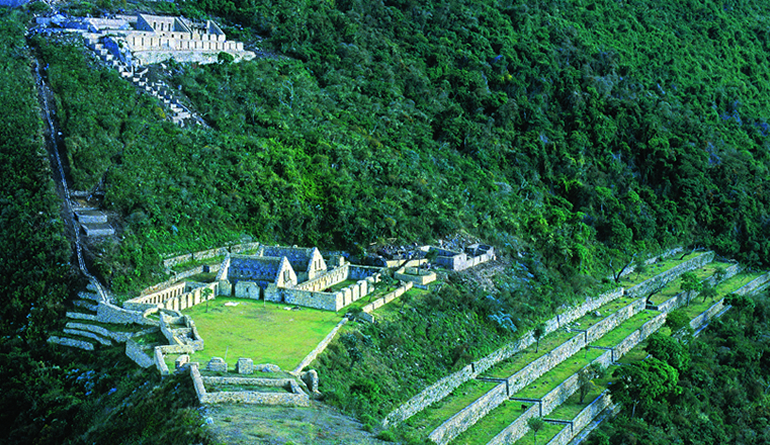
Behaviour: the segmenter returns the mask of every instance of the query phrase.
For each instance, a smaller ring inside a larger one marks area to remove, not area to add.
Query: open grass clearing
[[[457,388],[453,393],[408,419],[406,423],[411,430],[424,432],[425,437],[437,427],[480,397],[484,394],[498,385],[497,383],[485,382],[477,380],[470,380]]]
[[[539,399],[558,386],[566,379],[581,369],[606,352],[605,350],[589,349],[579,351],[575,354],[552,369],[513,396],[518,398]]]
[[[519,445],[538,444],[546,444],[550,441],[567,425],[561,424],[553,424],[546,421],[541,430],[538,432],[536,437],[531,429],[522,437],[514,443]]]
[[[659,314],[659,312],[647,311],[645,310],[635,315],[624,322],[611,331],[595,341],[591,346],[610,347],[614,347],[631,334],[638,329],[645,323]]]
[[[204,349],[195,353],[191,360],[205,364],[213,357],[223,357],[231,367],[240,357],[251,358],[255,363],[273,363],[284,369],[293,369],[307,354],[313,350],[341,319],[340,315],[332,312],[308,308],[297,310],[285,310],[289,307],[285,304],[243,299],[217,297],[208,303],[208,311],[204,303],[182,311],[194,320],[199,333],[204,340]],[[238,304],[226,307],[225,303]]]
[[[479,444],[485,444],[507,427],[524,413],[524,411],[533,404],[507,400],[489,413],[455,439],[452,444],[464,445]]]

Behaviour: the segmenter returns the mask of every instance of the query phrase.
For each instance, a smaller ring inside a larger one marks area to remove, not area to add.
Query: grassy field
[[[285,310],[286,305],[245,299],[225,298],[220,297],[210,302],[206,311],[206,304],[201,304],[182,312],[192,317],[204,342],[205,348],[190,358],[204,365],[213,357],[223,357],[231,367],[239,357],[252,358],[255,363],[273,363],[284,369],[292,369],[322,340],[341,319],[340,315],[333,312],[304,308],[300,310]],[[227,302],[238,303],[238,306],[224,306]]]
[[[455,439],[452,443],[458,445],[486,444],[495,436],[517,419],[532,404],[512,401],[507,401],[493,410],[471,427]]]
[[[424,432],[425,437],[437,427],[497,385],[496,383],[485,382],[476,380],[471,380],[458,387],[452,394],[410,418],[406,423],[411,430]]]

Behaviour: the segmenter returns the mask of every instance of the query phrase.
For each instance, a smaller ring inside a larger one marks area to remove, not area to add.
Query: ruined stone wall
[[[341,327],[348,322],[348,318],[343,318],[321,342],[304,358],[292,372],[296,375],[316,359],[326,348],[334,338]]]
[[[414,282],[407,282],[393,291],[389,293],[369,304],[365,305],[362,309],[363,312],[370,313],[382,306],[390,302],[399,297],[408,291],[414,286]]]
[[[253,404],[257,405],[274,406],[298,406],[305,407],[310,405],[309,397],[305,394],[261,392],[251,391],[239,391],[235,392],[223,391],[218,392],[207,392],[200,402],[204,404],[227,403]]]
[[[381,267],[364,266],[356,265],[349,265],[349,274],[348,278],[358,280],[364,279],[371,276],[380,275],[382,271]]]
[[[192,261],[210,258],[231,253],[235,254],[255,250],[259,248],[261,244],[259,243],[246,243],[231,246],[185,254],[166,259],[162,262],[165,268],[171,268],[177,265]],[[217,254],[212,255],[213,251]]]
[[[311,280],[295,285],[293,289],[304,290],[314,292],[322,291],[347,279],[349,275],[349,265],[346,264],[321,275]]]
[[[126,355],[141,367],[144,368],[148,368],[154,365],[154,360],[146,354],[144,350],[132,339],[129,339],[126,343]]]
[[[278,292],[282,297],[282,301],[288,304],[292,304],[300,306],[332,311],[338,311],[344,307],[343,300],[343,296],[341,292],[330,293],[320,292],[312,292],[289,288],[281,288]]]
[[[136,332],[112,331],[97,325],[72,322],[68,322],[66,327],[77,329],[84,331],[89,331],[94,333],[121,343],[128,341],[128,339],[149,334],[157,330],[157,328],[153,327]]]
[[[678,278],[683,274],[687,272],[703,266],[712,262],[715,256],[714,252],[709,251],[682,263],[662,273],[626,290],[626,293],[635,297],[645,297],[651,292],[661,287]]]
[[[56,344],[66,346],[73,347],[85,350],[93,350],[94,346],[89,342],[81,340],[78,340],[66,337],[51,336],[47,340],[48,343]]]
[[[131,324],[150,325],[157,326],[159,322],[145,318],[143,312],[128,310],[115,306],[109,303],[100,302],[97,307],[97,320],[104,323],[123,324]]]
[[[473,425],[480,419],[492,410],[507,400],[508,396],[505,383],[501,383],[489,391],[446,421],[432,432],[429,434],[429,439],[439,445],[446,444]]]

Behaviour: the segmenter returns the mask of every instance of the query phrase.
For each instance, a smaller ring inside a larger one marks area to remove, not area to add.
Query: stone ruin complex
[[[86,45],[106,64],[118,70],[121,76],[149,94],[159,99],[170,111],[172,122],[183,126],[188,119],[204,123],[177,99],[173,90],[161,82],[150,82],[147,77],[148,70],[144,65],[154,64],[173,59],[178,62],[215,63],[219,61],[221,53],[229,54],[236,61],[253,59],[256,53],[245,50],[242,42],[228,40],[224,32],[211,20],[198,24],[181,17],[157,16],[138,13],[134,16],[119,15],[109,19],[101,18],[70,18],[59,15],[52,17],[38,17],[35,32],[44,33],[63,31],[82,34]]]
[[[337,311],[372,292],[381,278],[381,268],[352,265],[339,256],[333,257],[335,263],[330,267],[318,249],[293,247],[265,246],[260,248],[256,255],[228,255],[221,266],[217,281],[231,285],[235,297],[244,298],[259,299],[327,310]],[[346,280],[356,280],[353,284],[333,291],[330,289]]]
[[[494,247],[488,245],[478,244],[473,244],[468,246],[461,252],[443,249],[438,247],[431,246],[428,251],[434,251],[439,254],[434,261],[438,265],[447,269],[455,271],[461,271],[478,265],[482,263],[496,259]]]

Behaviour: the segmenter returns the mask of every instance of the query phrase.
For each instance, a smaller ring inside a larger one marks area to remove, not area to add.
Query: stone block
[[[301,378],[306,385],[309,390],[313,393],[318,393],[318,375],[315,370],[311,369],[311,370],[301,374]]]
[[[258,365],[254,365],[254,369],[266,373],[272,373],[281,372],[281,368],[278,366],[274,364],[256,364]]]
[[[181,354],[175,361],[175,369],[179,369],[187,365],[190,361],[190,356],[186,354]]]
[[[236,369],[239,374],[253,374],[254,368],[253,360],[249,358],[239,358],[236,365]]]
[[[227,364],[222,358],[218,357],[213,357],[208,363],[206,368],[208,371],[221,372],[227,372]]]

